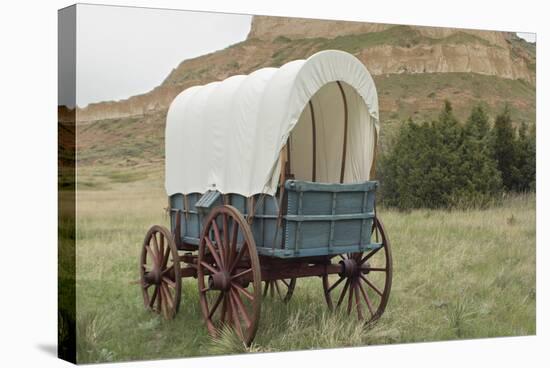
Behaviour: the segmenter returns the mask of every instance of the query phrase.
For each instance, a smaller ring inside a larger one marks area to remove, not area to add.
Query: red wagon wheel
[[[276,296],[286,303],[290,300],[293,294],[295,288],[296,282],[296,278],[289,279],[284,279],[272,280],[264,281],[263,294],[264,298],[269,295],[272,299]]]
[[[339,263],[344,267],[336,280],[329,280],[328,274],[323,276],[323,285],[326,302],[331,310],[345,304],[349,315],[354,309],[359,320],[363,320],[367,323],[375,322],[383,313],[389,298],[392,280],[392,260],[390,244],[382,222],[376,217],[373,224],[373,241],[382,243],[380,247],[363,253],[352,253],[341,255]],[[336,304],[332,301],[336,299]]]
[[[162,226],[154,225],[147,233],[145,237],[140,258],[140,286],[142,290],[145,307],[163,315],[167,319],[172,319],[178,311],[181,297],[181,283],[179,258],[175,242],[172,235],[169,230]]]
[[[225,325],[231,326],[248,347],[251,343],[257,331],[261,307],[261,278],[260,265],[253,236],[249,226],[246,221],[237,209],[231,206],[226,205],[214,208],[205,221],[199,245],[198,263],[197,274],[201,309],[210,334],[216,336],[219,328]]]

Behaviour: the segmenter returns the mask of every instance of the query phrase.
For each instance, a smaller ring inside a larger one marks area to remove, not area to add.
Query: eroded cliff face
[[[321,37],[332,38],[339,36],[353,34],[360,34],[374,32],[380,32],[388,29],[392,25],[377,23],[370,23],[343,21],[320,20],[314,19],[263,16],[254,16],[252,20],[251,29],[247,39],[255,38],[265,40],[272,40],[280,36],[296,39]]]
[[[375,75],[394,73],[429,73],[470,72],[512,79],[522,79],[535,83],[535,75],[528,65],[535,62],[528,54],[519,52],[513,43],[515,35],[508,32],[417,26],[406,26],[409,30],[421,36],[418,40],[418,44],[409,44],[404,47],[389,40],[386,45],[370,46],[366,45],[357,55],[366,65],[371,73]],[[383,32],[395,27],[404,27],[395,25],[341,21],[331,21],[294,18],[254,16],[248,38],[255,38],[263,40],[273,40],[280,36],[292,39],[317,38],[333,38],[351,35]]]
[[[509,50],[503,48],[489,47],[483,45],[447,44],[440,44],[436,45],[420,45],[408,48],[387,46],[378,46],[362,50],[357,56],[367,67],[370,72],[375,75],[399,73],[450,73],[457,72],[476,73],[486,75],[492,75],[509,79],[523,79],[532,83],[535,83],[535,75],[530,71],[526,60],[521,58],[511,58]]]
[[[363,62],[374,76],[398,74],[445,73],[473,73],[514,80],[521,79],[535,87],[535,60],[534,48],[530,48],[513,34],[505,32],[381,24],[343,21],[330,21],[280,17],[254,16],[248,39],[241,43],[213,53],[184,61],[171,72],[162,84],[148,93],[131,97],[125,100],[96,103],[77,110],[77,119],[81,122],[141,115],[154,111],[166,110],[174,97],[181,91],[190,86],[223,79],[236,74],[247,74],[262,67],[277,66],[294,59],[305,58],[318,51],[329,48],[339,49],[353,53]]]
[[[268,16],[253,16],[251,28],[248,38],[256,38],[266,40],[274,39],[279,36],[283,36],[293,39],[322,37],[333,38],[344,35],[380,32],[396,26],[392,24],[375,23],[344,21],[324,20],[301,18],[275,17]],[[445,38],[460,32],[467,33],[485,40],[492,44],[503,47],[507,47],[507,41],[512,35],[509,33],[503,32],[438,27],[416,26],[411,26],[416,30],[426,37],[437,39]]]
[[[77,122],[83,122],[117,118],[140,115],[143,115],[147,113],[164,109],[168,106],[176,95],[181,92],[181,88],[174,86],[164,86],[162,85],[147,93],[130,97],[130,98],[118,101],[109,101],[90,104],[84,108],[78,108],[77,113]]]

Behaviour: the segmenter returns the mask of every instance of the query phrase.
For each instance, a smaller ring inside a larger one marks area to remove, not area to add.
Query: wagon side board
[[[279,257],[297,257],[338,254],[363,251],[376,248],[378,244],[371,244],[370,238],[373,221],[375,215],[374,210],[375,191],[378,185],[374,180],[357,184],[330,184],[288,180],[285,185],[288,195],[288,209],[285,218],[285,225],[284,252],[277,252]]]
[[[282,244],[282,232],[277,230],[278,205],[276,197],[268,195],[255,195],[251,200],[239,194],[229,194],[220,196],[209,205],[210,209],[224,204],[228,204],[234,207],[242,213],[245,218],[248,218],[251,210],[254,212],[254,220],[250,226],[256,243],[257,247],[276,248],[280,248]],[[202,222],[208,213],[201,210],[199,201],[203,195],[199,193],[192,193],[187,195],[177,194],[170,196],[171,228],[173,232],[176,228],[177,212],[180,212],[180,240],[182,244],[187,245],[198,246],[202,229]]]
[[[235,207],[247,218],[253,210],[254,218],[250,225],[259,255],[281,258],[311,257],[364,251],[380,247],[379,243],[371,243],[371,231],[375,214],[374,210],[375,194],[379,182],[371,181],[355,184],[329,184],[292,180],[287,180],[285,184],[287,195],[287,213],[282,215],[281,227],[277,226],[279,213],[277,197],[261,194],[249,199],[239,194],[231,194],[214,196],[210,194],[209,209],[226,203]],[[198,246],[202,227],[202,222],[207,213],[202,206],[201,193],[193,193],[185,195],[177,194],[170,196],[171,218],[172,231],[176,229],[176,222],[179,218],[180,243],[188,246]]]

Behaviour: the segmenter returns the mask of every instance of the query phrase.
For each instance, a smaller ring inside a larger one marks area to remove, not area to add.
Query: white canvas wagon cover
[[[186,89],[175,98],[168,111],[165,136],[166,174],[166,190],[168,195],[218,190],[223,193],[237,193],[248,197],[258,193],[275,194],[281,169],[280,154],[289,139],[289,147],[291,171],[297,179],[336,183],[353,183],[368,180],[374,160],[379,124],[377,92],[372,77],[362,63],[352,55],[344,52],[330,50],[317,53],[305,60],[292,61],[278,68],[262,68],[248,75],[235,75],[224,80]]]

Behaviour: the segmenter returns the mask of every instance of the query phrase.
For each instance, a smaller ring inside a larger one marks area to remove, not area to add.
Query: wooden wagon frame
[[[326,302],[330,310],[346,305],[348,314],[355,313],[359,319],[371,324],[382,315],[388,302],[392,278],[392,262],[390,245],[385,229],[376,213],[375,194],[379,182],[373,180],[378,132],[378,102],[373,81],[365,67],[354,56],[338,51],[324,51],[307,59],[289,63],[279,68],[265,68],[246,76],[240,76],[183,91],[173,102],[168,113],[166,135],[166,173],[170,229],[155,224],[146,234],[139,262],[141,288],[145,306],[169,319],[175,316],[180,305],[182,278],[196,278],[202,314],[210,333],[215,336],[223,326],[231,326],[246,345],[251,343],[258,329],[262,298],[269,296],[288,302],[291,298],[298,278],[320,276]],[[247,128],[256,124],[270,133],[272,127],[283,127],[266,139],[247,165],[241,165],[239,175],[230,170],[232,157],[242,155],[241,147],[250,147],[258,138],[258,133],[247,135]],[[235,141],[239,146],[220,145],[216,142],[198,141],[209,148],[221,147],[222,154],[205,151],[202,146],[185,147],[181,141],[197,135],[205,137],[204,130],[213,126],[221,140],[241,131],[246,133]],[[257,115],[241,120],[242,110],[233,107],[241,102],[247,106],[261,105],[253,112],[272,111],[267,123],[258,123]],[[190,106],[200,105],[205,93],[222,95],[231,90],[231,100],[215,97],[205,113],[197,114]],[[321,138],[340,136],[339,149],[332,139]],[[282,109],[290,109],[291,113],[276,114]],[[222,119],[236,125],[220,125]],[[247,88],[259,93],[247,95]],[[204,161],[214,163],[205,169]],[[278,91],[285,87],[289,90],[282,94]],[[312,153],[306,160],[304,150]],[[196,149],[207,153],[197,156]]]

